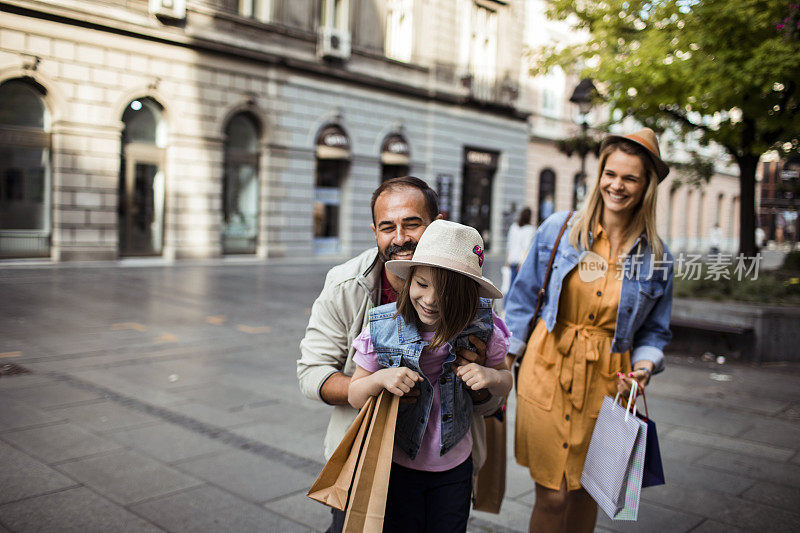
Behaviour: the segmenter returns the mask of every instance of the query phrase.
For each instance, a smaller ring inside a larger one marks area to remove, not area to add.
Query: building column
[[[52,210],[53,214],[52,227],[51,258],[55,261],[82,260],[115,260],[118,255],[118,188],[122,123],[95,125],[61,121],[54,124],[52,130]]]

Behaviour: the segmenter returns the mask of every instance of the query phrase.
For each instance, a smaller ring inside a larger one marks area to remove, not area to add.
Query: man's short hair
[[[411,176],[403,176],[389,179],[385,181],[373,192],[371,200],[371,208],[373,223],[376,224],[374,209],[375,204],[379,196],[386,191],[391,191],[406,187],[416,188],[422,193],[425,199],[425,205],[429,219],[432,221],[439,215],[438,199],[438,195],[426,182],[419,178]]]

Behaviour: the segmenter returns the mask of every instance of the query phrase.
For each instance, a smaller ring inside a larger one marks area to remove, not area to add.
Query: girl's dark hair
[[[440,319],[429,346],[430,349],[437,349],[455,337],[465,329],[473,319],[476,313],[479,300],[478,285],[475,281],[464,275],[438,267],[431,267],[431,282],[435,291]],[[408,323],[414,323],[420,325],[418,317],[410,298],[410,288],[417,267],[412,267],[398,295],[397,306],[397,313]]]
[[[532,213],[530,207],[524,207],[520,213],[517,223],[520,228],[531,223],[531,217]]]

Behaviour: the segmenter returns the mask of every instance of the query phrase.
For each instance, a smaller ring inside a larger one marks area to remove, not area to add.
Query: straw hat
[[[389,260],[385,265],[390,272],[403,279],[407,278],[412,267],[417,266],[439,267],[465,275],[479,284],[479,296],[490,298],[502,298],[502,294],[489,279],[483,277],[482,272],[484,242],[478,231],[474,228],[450,221],[437,219],[428,226],[419,241],[411,260]]]
[[[657,138],[653,130],[649,128],[645,128],[637,132],[622,136],[610,134],[603,139],[600,149],[601,153],[610,142],[620,141],[631,142],[645,148],[655,166],[659,182],[661,182],[668,174],[670,170],[668,165],[661,159],[660,151]]]

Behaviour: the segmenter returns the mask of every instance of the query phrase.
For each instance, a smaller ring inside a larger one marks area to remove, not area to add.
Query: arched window
[[[696,220],[696,245],[697,249],[704,249],[704,245],[706,229],[704,223],[705,205],[705,200],[706,196],[704,191],[697,191]]]
[[[350,142],[348,135],[340,126],[332,124],[323,128],[317,136],[316,145],[316,184],[314,193],[313,222],[313,232],[315,252],[321,254],[336,253],[340,252],[340,222],[341,190],[349,170]]]
[[[724,205],[724,193],[719,193],[717,197],[716,207],[715,220],[716,225],[721,226],[724,219],[723,215]]]
[[[254,118],[248,113],[240,113],[233,116],[228,123],[225,130],[225,153],[223,187],[223,213],[224,225],[222,237],[223,253],[255,253],[258,233],[259,195],[259,181],[258,177],[259,159],[259,128]]]
[[[541,223],[555,211],[555,190],[556,176],[552,169],[545,169],[540,174],[539,193],[538,222]]]
[[[587,192],[586,175],[580,172],[576,173],[574,178],[573,197],[572,207],[575,211],[579,210],[583,207],[586,197]]]
[[[674,228],[675,218],[674,211],[676,207],[675,202],[677,187],[672,186],[669,191],[667,212],[666,235],[666,239],[669,245],[673,247]]]
[[[410,152],[408,143],[402,134],[396,133],[387,136],[382,143],[381,154],[381,181],[385,181],[392,178],[405,176],[409,175],[410,167]]]
[[[36,84],[23,79],[14,79],[0,84],[0,257],[39,257],[49,255],[50,247],[51,210],[50,177],[51,173],[50,152],[49,115],[43,99],[45,91]]]
[[[149,98],[132,100],[123,113],[122,153],[119,186],[119,242],[120,256],[159,255],[163,248],[165,182],[164,160],[166,141],[166,123],[163,118],[161,105]]]

